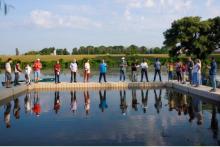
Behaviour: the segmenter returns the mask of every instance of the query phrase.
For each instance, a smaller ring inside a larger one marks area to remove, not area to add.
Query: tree
[[[138,53],[138,47],[135,45],[130,45],[127,49],[127,54],[133,54],[131,55],[136,54]]]
[[[77,48],[73,48],[72,51],[72,55],[78,54],[78,49]]]
[[[204,59],[216,49],[219,47],[219,29],[218,31],[220,23],[219,18],[219,17],[212,19],[201,21],[201,17],[187,17],[183,18],[173,22],[171,28],[164,32],[165,41],[164,42],[165,47],[169,48],[170,50],[169,52],[171,56],[179,56],[180,54],[193,55],[197,57],[197,58]]]
[[[16,48],[16,56],[18,56],[20,54],[18,48]]]
[[[50,55],[54,53],[55,48],[53,47],[49,47],[51,48],[46,48],[42,49],[39,53],[42,55]]]

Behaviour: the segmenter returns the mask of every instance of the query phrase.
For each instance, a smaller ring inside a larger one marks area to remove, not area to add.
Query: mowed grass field
[[[20,60],[22,62],[32,62],[39,58],[42,60],[40,61],[56,61],[62,59],[65,61],[72,61],[74,59],[78,60],[87,59],[94,59],[98,57],[100,58],[103,57],[119,57],[127,56],[124,54],[99,54],[95,55],[55,55],[21,55],[17,56],[5,55],[0,55],[0,58],[1,62],[5,62],[8,58],[12,58],[14,60]],[[142,57],[147,59],[148,58],[169,58],[169,55],[167,54],[137,54],[133,56],[137,56]],[[214,56],[216,59],[220,59],[220,54],[213,54],[210,56]],[[180,56],[183,57],[187,57],[185,56]],[[129,56],[131,56],[130,54]]]
[[[99,57],[107,57],[105,56],[112,57],[120,57],[127,56],[124,54],[110,54],[112,55],[104,54],[100,54],[98,55],[55,55],[57,56],[53,55],[18,55],[20,56],[0,55],[0,57],[1,61],[5,62],[8,58],[12,58],[14,60],[20,60],[22,62],[32,62],[39,58],[42,60],[40,61],[54,61],[62,59],[65,61],[72,61],[74,59],[78,60],[87,59],[93,59]],[[136,54],[136,56],[147,58],[167,58],[170,56],[167,54]]]

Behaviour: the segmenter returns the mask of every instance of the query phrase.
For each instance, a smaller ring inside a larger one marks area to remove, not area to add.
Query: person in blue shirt
[[[209,70],[210,79],[212,84],[212,90],[211,88],[210,92],[216,92],[216,80],[217,68],[217,64],[214,57],[212,57],[212,59],[210,60],[212,60],[210,64],[210,66],[208,66]]]
[[[155,82],[157,74],[158,73],[160,81],[162,81],[161,76],[161,63],[158,58],[156,58],[156,62],[154,64],[155,72],[154,76],[154,80],[153,81]]]
[[[104,90],[104,95],[102,95],[101,89],[99,92],[100,100],[99,108],[100,108],[103,113],[105,108],[106,110],[108,107],[106,100],[106,90]]]
[[[107,82],[106,79],[107,65],[104,60],[103,60],[101,64],[99,66],[100,75],[99,78],[99,84],[101,81],[102,77],[104,77],[104,82]]]

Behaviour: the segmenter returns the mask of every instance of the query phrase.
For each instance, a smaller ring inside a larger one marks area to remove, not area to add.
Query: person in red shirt
[[[34,76],[35,82],[38,82],[40,79],[40,71],[42,67],[42,65],[40,61],[40,59],[37,59],[34,63],[33,68],[34,72]]]
[[[32,109],[32,111],[37,115],[35,116],[40,116],[41,110],[41,108],[39,100],[38,93],[35,92],[34,95],[34,105]]]
[[[54,106],[55,113],[57,114],[60,109],[61,106],[60,95],[58,91],[55,92]]]
[[[60,76],[61,66],[58,60],[57,62],[54,66],[55,79],[55,83],[60,83]]]

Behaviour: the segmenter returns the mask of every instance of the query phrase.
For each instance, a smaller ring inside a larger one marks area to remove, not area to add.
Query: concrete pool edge
[[[86,83],[71,83],[63,82],[58,84],[52,83],[35,83],[29,86],[23,85],[15,87],[8,89],[4,89],[4,88],[0,90],[0,101],[14,96],[24,92],[26,91],[37,90],[41,91],[60,90],[82,90],[91,89],[95,90],[100,89],[108,89],[113,90],[128,89],[135,88],[146,89],[150,89],[157,88],[155,89],[164,88],[169,88],[179,90],[184,92],[188,94],[191,94],[207,98],[208,99],[220,102],[220,89],[217,89],[217,92],[213,93],[208,92],[211,88],[207,86],[194,87],[189,85],[190,84],[181,84],[175,81],[170,82],[166,81],[167,82],[116,82],[98,83],[94,82]]]

